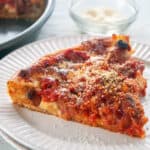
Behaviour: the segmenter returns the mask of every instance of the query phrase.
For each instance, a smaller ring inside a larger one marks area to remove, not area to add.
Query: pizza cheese
[[[82,42],[79,46],[58,51],[58,52],[45,56],[29,68],[20,70],[19,72],[8,81],[8,92],[12,99],[13,103],[37,111],[54,115],[67,120],[70,120],[93,126],[101,127],[112,131],[130,135],[130,136],[143,137],[145,136],[145,132],[143,128],[148,119],[145,117],[143,107],[140,101],[140,97],[145,96],[146,85],[146,81],[143,76],[144,64],[143,62],[130,56],[133,52],[129,43],[129,37],[122,35],[112,35],[112,37],[106,38],[93,39],[88,41]]]

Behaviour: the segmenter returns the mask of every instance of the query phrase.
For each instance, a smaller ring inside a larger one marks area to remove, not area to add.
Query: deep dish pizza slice
[[[93,126],[103,127],[104,128],[116,132],[127,134],[131,136],[142,137],[146,136],[143,127],[147,121],[147,117],[145,117],[143,107],[140,101],[140,97],[145,95],[146,81],[142,75],[143,74],[144,66],[143,62],[137,59],[131,57],[132,51],[131,47],[129,44],[129,40],[127,36],[118,36],[114,35],[109,38],[95,39],[87,41],[76,47],[60,51],[46,56],[41,59],[30,67],[26,69],[21,70],[7,82],[9,95],[11,96],[13,103],[33,110],[58,116],[67,120],[71,120],[86,124]]]
[[[16,18],[23,19],[35,19],[39,17],[42,13],[44,9],[45,5],[45,0],[0,0],[0,18],[5,19],[18,19]]]

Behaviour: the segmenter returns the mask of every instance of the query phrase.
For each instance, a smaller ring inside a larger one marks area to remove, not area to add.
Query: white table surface
[[[68,0],[56,0],[56,6],[54,12],[47,22],[40,31],[39,34],[36,39],[37,40],[45,38],[54,36],[58,36],[75,35],[82,34],[76,26],[69,16],[68,11]],[[129,34],[132,38],[143,43],[145,43],[150,44],[150,0],[136,0],[139,6],[139,11],[140,9],[139,15],[136,21],[135,22],[125,33]],[[0,150],[12,150],[19,149],[23,150],[24,149],[17,145],[15,146],[17,147],[11,146],[13,145],[13,141],[9,139],[9,138],[5,136],[5,140],[2,138],[1,133],[2,135],[4,134],[0,132]]]

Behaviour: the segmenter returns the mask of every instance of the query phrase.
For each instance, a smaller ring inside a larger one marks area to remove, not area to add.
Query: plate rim
[[[61,39],[65,37],[70,38],[70,37],[75,38],[80,38],[78,37],[83,38],[93,38],[98,36],[83,35],[73,35],[71,36],[67,36],[55,37],[51,37],[41,40],[34,42],[33,42],[22,47],[17,49],[14,51],[10,53],[6,56],[0,60],[0,64],[11,55],[15,55],[14,54],[18,52],[16,51],[21,51],[22,49],[23,48],[28,46],[37,45],[35,44],[45,42],[53,40]],[[35,146],[32,145],[27,143],[21,139],[17,138],[19,137],[14,136],[14,134],[12,133],[0,124],[0,129],[7,134],[17,142],[18,142],[22,144],[28,148],[35,149]],[[135,41],[131,41],[133,42],[141,45],[148,46],[150,49],[150,45],[141,43]],[[37,146],[36,149],[38,148]]]

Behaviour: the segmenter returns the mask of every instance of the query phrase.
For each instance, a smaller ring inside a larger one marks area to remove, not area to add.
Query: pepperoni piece
[[[52,56],[54,57],[48,57],[50,58],[43,60],[45,61],[42,61],[41,65],[45,68],[46,68],[55,64],[56,62],[57,64],[57,60],[56,57]]]
[[[112,40],[111,42],[110,38],[106,38],[102,39],[94,39],[90,41],[88,41],[82,42],[83,49],[86,49],[87,52],[87,50],[93,53],[94,51],[95,54],[99,54],[102,55],[106,53],[107,53],[107,47],[108,47],[112,44]]]
[[[130,47],[128,43],[122,40],[118,40],[116,44],[119,48],[119,49],[123,50],[127,50],[125,49],[130,50]]]
[[[82,62],[90,58],[89,57],[85,52],[77,51],[75,51],[71,49],[70,49],[64,52],[64,54],[65,59],[66,59],[70,61],[77,62]]]
[[[52,78],[48,78],[42,79],[41,83],[41,87],[42,91],[40,92],[41,94],[42,99],[45,101],[57,101],[59,96],[59,94],[57,90],[56,90],[59,84],[59,81],[58,80],[51,77]]]
[[[27,78],[25,79],[29,78],[30,72],[29,74],[29,70],[21,70],[18,75],[22,78]]]
[[[31,101],[36,95],[36,91],[32,89],[28,91],[27,96]]]
[[[35,89],[30,89],[27,93],[27,98],[32,101],[35,106],[39,106],[39,105],[41,101],[41,97],[40,96]]]
[[[51,89],[46,89],[41,92],[41,96],[43,101],[53,102],[58,100],[60,94],[59,94],[57,90]]]
[[[44,89],[55,88],[59,85],[59,81],[57,79],[51,78],[44,78],[46,79],[42,79],[41,84],[41,88]]]
[[[143,73],[144,67],[144,63],[141,61],[135,59],[131,59],[133,60],[125,61],[127,62],[119,67],[118,68],[119,73],[120,73],[128,77],[129,78],[135,78],[137,74],[138,70],[140,73]]]

